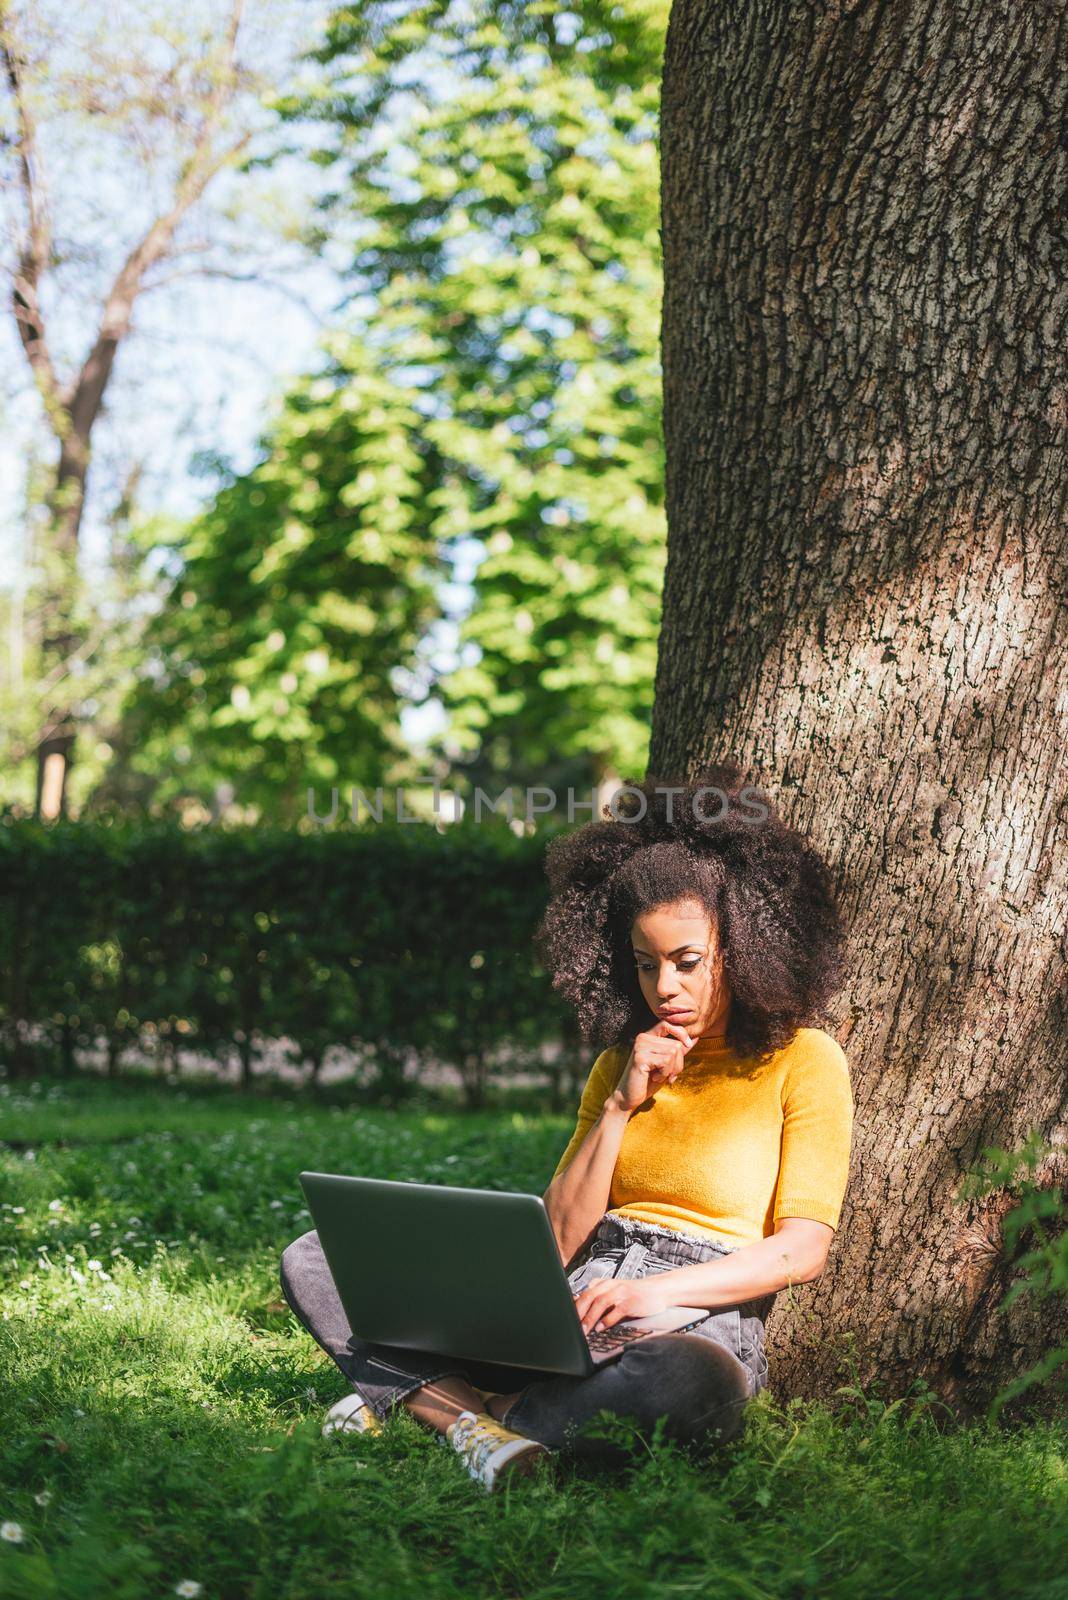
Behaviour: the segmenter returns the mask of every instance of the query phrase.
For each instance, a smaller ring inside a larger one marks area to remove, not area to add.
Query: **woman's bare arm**
[[[614,1093],[605,1101],[601,1112],[568,1165],[550,1184],[543,1197],[562,1261],[566,1267],[596,1228],[607,1208],[612,1179],[624,1131],[631,1114]]]
[[[605,1213],[622,1138],[631,1114],[665,1083],[673,1083],[684,1068],[685,1057],[694,1042],[690,1034],[680,1026],[663,1020],[651,1029],[638,1034],[616,1088],[604,1101],[602,1110],[564,1171],[554,1178],[543,1197],[565,1268],[590,1236]]]

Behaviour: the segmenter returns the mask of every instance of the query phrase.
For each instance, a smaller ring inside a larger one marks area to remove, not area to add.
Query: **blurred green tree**
[[[291,119],[317,119],[329,190],[312,244],[351,255],[352,294],[340,330],[327,341],[325,370],[290,392],[255,469],[225,487],[174,548],[182,570],[155,637],[157,696],[140,698],[141,752],[157,763],[169,739],[196,750],[203,782],[224,774],[284,815],[306,773],[319,782],[388,782],[404,765],[394,737],[398,705],[440,698],[448,726],[430,745],[440,773],[472,783],[597,782],[608,772],[645,769],[665,547],[659,354],[660,278],[657,120],[667,0],[587,5],[580,15],[559,4],[352,5],[336,11],[317,56],[323,70],[318,94],[282,103]],[[322,675],[308,673],[308,651],[323,651]],[[456,655],[438,665],[452,623]]]
[[[330,365],[292,388],[264,441],[266,453],[255,469],[228,482],[191,526],[169,529],[156,521],[139,532],[145,547],[173,554],[179,569],[170,601],[146,629],[144,667],[123,715],[124,759],[99,787],[94,803],[102,807],[151,782],[151,804],[163,811],[192,796],[210,806],[220,781],[231,784],[237,804],[279,820],[292,820],[306,809],[308,787],[401,783],[410,775],[398,717],[418,644],[438,614],[435,594],[443,571],[430,495],[442,475],[437,450],[421,429],[417,392],[382,370],[379,354],[341,334],[329,341]]]

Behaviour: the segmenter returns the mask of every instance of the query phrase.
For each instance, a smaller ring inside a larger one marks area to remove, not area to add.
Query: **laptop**
[[[352,1332],[367,1341],[509,1366],[530,1367],[561,1375],[585,1376],[620,1356],[633,1341],[689,1328],[710,1315],[709,1308],[674,1306],[647,1316],[623,1320],[610,1328],[584,1332],[543,1200],[541,1196],[304,1171],[299,1180]]]

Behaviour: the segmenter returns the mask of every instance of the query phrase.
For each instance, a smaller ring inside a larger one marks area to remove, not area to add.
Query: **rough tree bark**
[[[1000,1258],[1006,1194],[965,1205],[956,1195],[961,1172],[991,1144],[1015,1149],[1034,1128],[1056,1148],[1035,1179],[1063,1190],[1066,1169],[1065,808],[1063,615],[1066,385],[1063,201],[1064,7],[1004,0],[903,0],[903,5],[675,0],[668,31],[662,105],[663,356],[669,549],[649,773],[692,773],[707,759],[733,755],[834,862],[855,967],[835,1032],[851,1063],[857,1112],[850,1184],[826,1273],[789,1310],[780,1296],[767,1331],[779,1391],[827,1395],[843,1378],[840,1336],[853,1335],[859,1377],[897,1395],[920,1373],[961,1416],[1067,1336],[1063,1311],[1024,1296],[1002,1317],[996,1308],[1018,1270]]]

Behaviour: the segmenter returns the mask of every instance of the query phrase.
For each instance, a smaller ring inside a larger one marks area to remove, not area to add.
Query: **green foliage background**
[[[128,827],[10,822],[0,827],[0,1057],[14,1076],[29,1076],[44,1066],[75,1072],[82,1050],[104,1042],[112,1072],[121,1068],[123,1052],[158,1046],[164,1070],[173,1066],[177,1049],[195,1050],[223,1062],[236,1051],[246,1080],[270,1041],[287,1040],[290,1060],[316,1074],[330,1045],[343,1046],[357,1055],[368,1095],[394,1103],[413,1091],[422,1061],[449,1062],[460,1068],[468,1105],[482,1104],[490,1069],[540,1062],[542,1047],[556,1039],[565,1049],[552,1077],[558,1100],[587,1072],[593,1056],[579,1048],[571,1017],[531,953],[533,930],[544,906],[543,837],[516,836],[503,823],[449,828],[440,835],[424,825],[345,825],[310,836],[286,829],[177,828],[160,822]]]
[[[283,397],[253,470],[227,479],[191,527],[142,529],[143,544],[169,552],[174,592],[146,635],[147,664],[124,715],[123,757],[96,796],[97,807],[150,789],[157,809],[230,780],[240,801],[284,822],[302,809],[307,783],[403,783],[420,765],[399,734],[400,710],[437,694],[448,725],[428,752],[440,774],[486,785],[500,779],[581,784],[646,764],[665,543],[659,349],[661,284],[657,119],[667,2],[566,7],[475,3],[340,8],[319,53],[322,83],[315,98],[278,107],[285,117],[314,125],[331,183],[313,248],[350,251],[352,293],[322,345],[322,365]],[[458,665],[436,665],[441,624],[458,627]],[[469,608],[446,581],[476,562]]]

